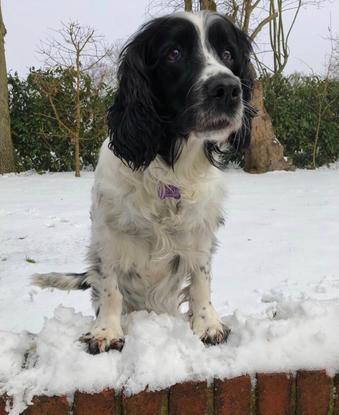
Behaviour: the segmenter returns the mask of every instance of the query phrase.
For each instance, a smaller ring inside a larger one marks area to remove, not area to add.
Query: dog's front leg
[[[220,319],[211,302],[210,282],[211,278],[210,273],[210,264],[209,259],[205,261],[201,265],[191,272],[191,283],[189,287],[189,315],[193,332],[200,337],[203,342],[207,344],[218,344],[226,341],[230,331],[225,325],[221,323]]]
[[[117,280],[117,274],[116,270],[112,269],[97,275],[92,286],[92,298],[97,317],[91,331],[82,336],[80,340],[88,344],[88,350],[92,355],[112,349],[121,350],[124,344],[124,338],[121,326],[122,300],[122,296],[119,290]]]

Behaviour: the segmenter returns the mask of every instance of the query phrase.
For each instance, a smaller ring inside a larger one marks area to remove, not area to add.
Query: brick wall
[[[128,398],[122,394],[117,394],[112,390],[108,390],[95,394],[75,392],[72,408],[68,403],[65,397],[35,397],[32,404],[23,414],[28,415],[91,415],[339,415],[339,374],[333,378],[328,377],[325,371],[298,371],[295,377],[287,374],[257,374],[253,387],[249,376],[243,376],[227,380],[215,380],[213,385],[208,387],[206,382],[191,382],[175,385],[166,390],[155,392],[143,392]],[[0,415],[6,415],[5,409],[6,397],[1,397],[0,402]]]

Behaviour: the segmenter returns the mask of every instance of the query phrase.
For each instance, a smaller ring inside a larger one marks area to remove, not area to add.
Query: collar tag
[[[178,200],[181,198],[180,189],[173,185],[170,185],[160,184],[158,190],[158,195],[161,200],[168,199],[174,199]]]

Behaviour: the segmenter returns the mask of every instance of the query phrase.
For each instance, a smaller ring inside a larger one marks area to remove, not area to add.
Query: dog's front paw
[[[220,324],[208,328],[200,337],[203,343],[207,345],[215,345],[220,344],[226,342],[228,338],[231,331],[228,327],[221,323],[218,323]]]
[[[213,345],[220,344],[226,342],[229,335],[231,331],[228,327],[221,323],[216,312],[213,307],[204,307],[200,313],[192,314],[191,319],[191,324],[193,332],[207,345]]]
[[[125,340],[122,334],[117,334],[112,330],[105,328],[96,328],[91,331],[85,334],[80,337],[80,342],[87,344],[88,350],[89,353],[94,355],[111,350],[116,350],[121,351],[124,345]]]

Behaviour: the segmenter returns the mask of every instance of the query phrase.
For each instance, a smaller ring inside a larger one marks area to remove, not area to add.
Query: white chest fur
[[[107,148],[107,141],[103,144],[97,169],[92,195],[93,199],[92,212],[92,242],[101,250],[110,251],[103,253],[111,258],[111,266],[118,266],[126,272],[133,268],[151,283],[156,283],[168,273],[168,263],[177,255],[186,259],[188,263],[195,263],[198,256],[210,249],[210,237],[216,229],[218,219],[222,214],[221,209],[224,192],[222,173],[209,164],[201,149],[202,143],[195,140],[192,144],[187,144],[173,170],[157,159],[143,172],[133,172],[122,164]],[[158,194],[158,187],[166,184],[177,186],[181,195],[180,200],[170,199],[161,199]]]

